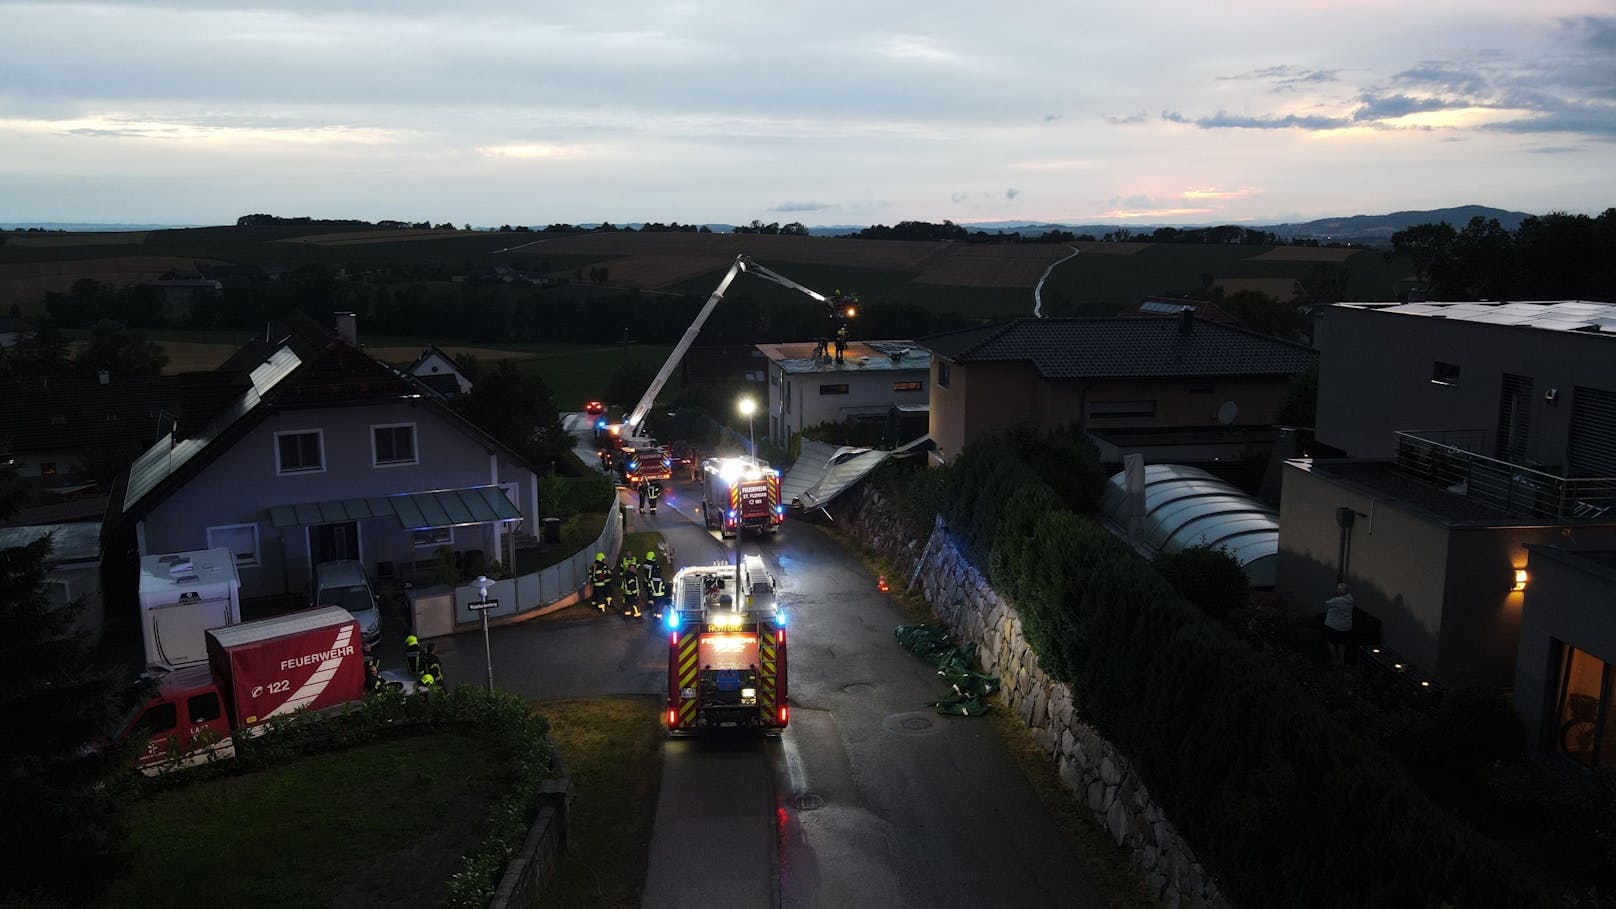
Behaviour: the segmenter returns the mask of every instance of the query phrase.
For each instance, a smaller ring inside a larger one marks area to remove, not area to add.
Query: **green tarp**
[[[999,678],[973,670],[976,648],[974,643],[954,644],[947,631],[939,626],[923,624],[898,626],[894,633],[900,645],[936,666],[939,674],[954,692],[952,696],[930,703],[940,713],[949,715],[980,716],[989,710],[988,697],[999,689]]]

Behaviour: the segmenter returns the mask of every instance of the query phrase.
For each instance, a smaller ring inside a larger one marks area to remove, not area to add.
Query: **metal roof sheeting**
[[[1253,588],[1274,586],[1278,546],[1278,516],[1269,506],[1202,469],[1180,465],[1160,464],[1146,466],[1142,543],[1153,552],[1174,552],[1202,543],[1223,549],[1239,562]],[[1124,473],[1120,472],[1111,477],[1101,498],[1100,509],[1114,525],[1126,528],[1129,520]]]
[[[457,489],[404,494],[382,497],[356,498],[270,507],[270,516],[274,527],[303,526],[377,518],[396,517],[404,529],[410,530],[520,520],[523,516],[498,486],[480,486]]]
[[[803,440],[798,459],[782,479],[782,499],[785,503],[807,509],[819,508],[856,483],[891,456],[893,452],[861,448],[831,446],[827,443]]]

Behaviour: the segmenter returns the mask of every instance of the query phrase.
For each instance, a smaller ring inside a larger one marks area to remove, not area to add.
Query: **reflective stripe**
[[[699,633],[693,633],[682,637],[679,646],[678,671],[678,687],[682,690],[696,688],[699,666]],[[681,698],[678,705],[679,726],[689,725],[694,722],[698,700],[694,698],[687,699]]]
[[[757,635],[759,666],[759,685],[758,700],[760,712],[766,723],[775,716],[777,664],[777,648],[774,627],[771,623],[759,622]]]

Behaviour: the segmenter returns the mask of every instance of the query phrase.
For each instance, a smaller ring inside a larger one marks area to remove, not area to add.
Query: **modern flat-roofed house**
[[[818,355],[813,342],[756,345],[768,362],[768,413],[758,418],[767,420],[767,437],[777,446],[786,447],[792,436],[806,427],[849,420],[885,420],[895,407],[901,412],[922,413],[927,405],[927,389],[930,355],[913,341],[850,341],[840,362],[832,355]]]
[[[235,552],[244,597],[299,593],[308,589],[316,563],[357,558],[375,575],[383,576],[432,559],[439,546],[495,560],[521,522],[536,526],[536,475],[520,456],[458,415],[411,376],[370,357],[354,345],[352,317],[340,320],[344,338],[296,312],[267,340],[252,341],[225,365],[248,376],[242,391],[205,425],[164,436],[140,456],[114,490],[107,521],[108,559],[224,547]]]
[[[1277,588],[1289,602],[1317,611],[1341,576],[1351,585],[1358,607],[1379,619],[1381,649],[1398,653],[1397,663],[1440,683],[1512,686],[1523,675],[1539,680],[1560,678],[1579,652],[1616,662],[1608,618],[1591,623],[1567,619],[1577,611],[1543,606],[1553,622],[1523,623],[1523,612],[1532,608],[1531,565],[1564,549],[1616,546],[1616,306],[1577,301],[1333,305],[1323,312],[1317,333],[1321,356],[1315,437],[1348,457],[1290,461],[1284,470]],[[1516,702],[1533,713],[1532,726],[1546,707]]]
[[[1242,456],[1272,441],[1274,415],[1290,382],[1313,363],[1317,354],[1310,348],[1221,323],[1202,321],[1186,310],[1167,318],[1108,317],[1028,319],[923,337],[918,343],[931,353],[930,436],[937,447],[932,457],[947,462],[978,436],[1026,422],[1049,427],[1080,424],[1100,448],[1102,462],[1118,463],[1127,452],[1144,452],[1148,463],[1199,463]]]

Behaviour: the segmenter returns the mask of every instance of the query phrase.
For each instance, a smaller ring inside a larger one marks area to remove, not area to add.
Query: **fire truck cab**
[[[758,555],[741,558],[739,565],[724,562],[681,569],[674,576],[671,589],[673,601],[665,619],[669,643],[668,707],[665,717],[670,735],[688,735],[716,727],[754,728],[766,734],[777,735],[788,725],[786,615],[777,602],[776,582]]]
[[[781,473],[761,460],[747,457],[709,458],[703,462],[703,517],[708,530],[717,529],[724,539],[738,536],[742,529],[751,529],[766,534],[777,534],[784,520],[785,510],[781,501]]]

